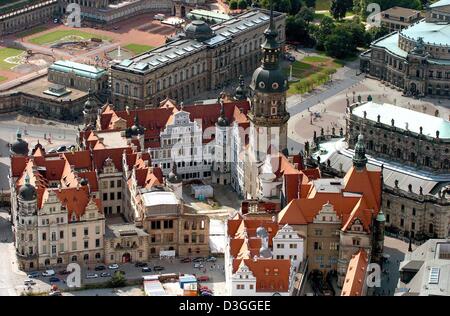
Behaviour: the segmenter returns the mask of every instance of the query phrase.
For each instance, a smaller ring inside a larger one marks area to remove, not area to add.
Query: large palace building
[[[450,98],[450,40],[448,35],[450,31],[450,1],[442,0],[431,5],[427,11],[426,18],[400,31],[388,35],[372,43],[371,49],[361,55],[361,71],[391,84],[403,90],[406,95],[419,96],[428,96]]]
[[[146,106],[157,107],[161,101],[168,97],[177,101],[184,101],[195,98],[199,94],[208,90],[218,89],[242,75],[249,74],[257,68],[261,59],[261,52],[260,48],[264,39],[264,30],[268,27],[270,18],[266,10],[257,9],[248,12],[222,23],[211,26],[202,21],[194,21],[185,27],[184,32],[180,33],[166,45],[111,66],[112,100],[116,108],[124,108],[128,105],[142,107]],[[285,37],[285,14],[275,13],[274,22],[279,41],[283,44]]]
[[[0,6],[0,36],[1,36],[22,31],[48,21],[58,13],[59,9],[59,0],[48,0],[46,1],[33,1],[31,5],[23,7],[17,9],[14,3]]]

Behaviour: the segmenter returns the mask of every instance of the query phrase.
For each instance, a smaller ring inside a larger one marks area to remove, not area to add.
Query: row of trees
[[[336,73],[336,69],[332,68],[326,68],[322,70],[321,71],[311,75],[306,78],[304,78],[294,84],[295,89],[297,93],[301,93],[302,94],[307,93],[311,91],[318,86],[319,86],[331,80],[333,74]]]

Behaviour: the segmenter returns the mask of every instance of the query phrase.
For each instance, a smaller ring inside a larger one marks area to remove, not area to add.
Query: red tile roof
[[[314,218],[326,203],[332,204],[337,215],[342,218],[342,229],[346,230],[350,228],[352,223],[358,218],[362,223],[366,232],[370,231],[370,228],[372,216],[376,216],[380,208],[381,190],[381,175],[379,171],[369,171],[365,169],[361,171],[351,168],[343,179],[343,189],[339,192],[317,192],[314,185],[312,183],[300,185],[300,198],[293,199],[278,215],[278,222],[282,225],[286,224],[295,225],[305,225],[312,222]],[[297,183],[293,183],[293,188],[296,188]]]
[[[256,278],[256,292],[288,292],[289,289],[290,273],[291,264],[289,259],[263,259],[260,258],[256,259],[233,259],[233,273],[237,271],[242,264],[246,265]]]
[[[348,266],[347,271],[341,293],[341,296],[362,296],[364,288],[368,264],[368,256],[367,252],[362,248],[359,252],[352,256]]]

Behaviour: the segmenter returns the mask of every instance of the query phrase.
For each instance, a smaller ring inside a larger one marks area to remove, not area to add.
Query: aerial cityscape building
[[[179,296],[233,296],[240,310],[275,296],[448,296],[448,272],[450,224],[450,107],[448,102],[450,78],[450,2],[446,0],[407,4],[396,1],[383,3],[378,26],[366,19],[361,1],[348,8],[345,2],[200,0],[58,0],[0,1],[0,295],[37,296],[173,296],[177,303],[164,308],[199,312],[218,309],[217,304],[192,302]]]

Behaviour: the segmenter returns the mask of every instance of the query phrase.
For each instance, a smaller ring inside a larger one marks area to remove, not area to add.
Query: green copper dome
[[[200,20],[195,20],[186,26],[184,30],[187,38],[194,39],[200,41],[204,41],[209,39],[214,36],[214,33],[210,26],[205,22]]]
[[[256,90],[262,92],[284,92],[288,90],[288,83],[287,79],[285,75],[281,69],[277,69],[273,70],[267,69],[262,66],[258,68],[254,72],[250,86],[251,90]]]
[[[254,72],[250,86],[251,90],[267,93],[276,93],[288,91],[288,84],[287,77],[280,66],[281,47],[277,40],[278,33],[276,31],[273,19],[273,3],[272,6],[270,16],[270,27],[264,32],[265,40],[261,47],[263,54],[262,61],[262,65],[258,68]]]

